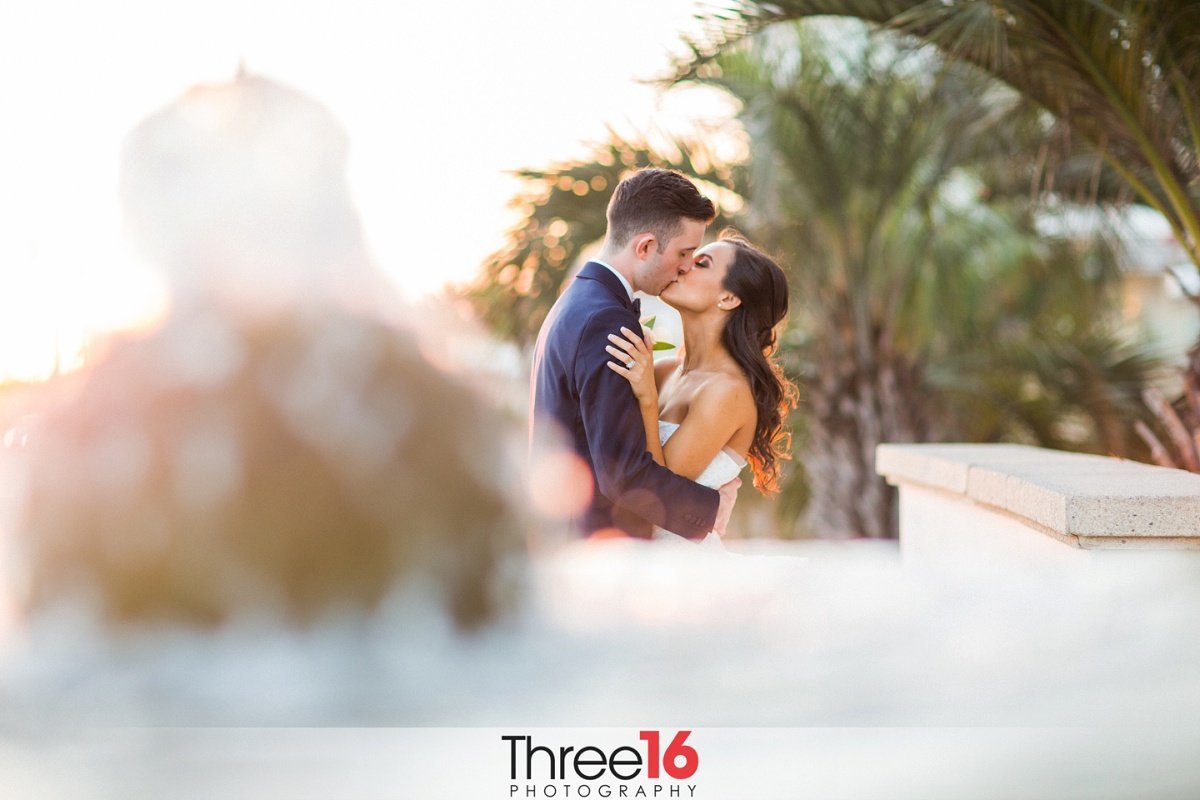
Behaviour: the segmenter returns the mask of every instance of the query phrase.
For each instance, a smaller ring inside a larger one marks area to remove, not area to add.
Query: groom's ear
[[[657,247],[657,241],[655,235],[649,232],[646,232],[636,235],[632,241],[633,251],[638,258],[645,261]]]

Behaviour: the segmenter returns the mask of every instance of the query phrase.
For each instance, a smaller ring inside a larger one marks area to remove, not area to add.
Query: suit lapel
[[[634,306],[619,278],[611,271],[597,262],[589,261],[583,266],[576,279],[594,280],[605,286],[624,307],[634,310]]]

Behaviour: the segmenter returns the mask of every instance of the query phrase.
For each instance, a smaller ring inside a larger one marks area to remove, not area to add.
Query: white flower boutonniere
[[[649,336],[652,346],[653,351],[663,351],[675,349],[676,345],[663,341],[658,341],[653,331],[654,325],[656,321],[656,315],[642,320],[643,334]]]

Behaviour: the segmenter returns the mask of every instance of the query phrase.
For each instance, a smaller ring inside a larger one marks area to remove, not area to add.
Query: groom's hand
[[[742,483],[741,478],[735,478],[719,488],[719,506],[713,530],[720,536],[724,536],[736,499],[737,492]]]

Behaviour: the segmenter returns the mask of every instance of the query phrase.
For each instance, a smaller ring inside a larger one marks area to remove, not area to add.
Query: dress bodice
[[[697,478],[696,482],[711,488],[718,488],[737,477],[747,462],[734,451],[727,447],[719,451],[713,459]],[[667,441],[679,428],[681,424],[659,420],[659,429],[660,443],[665,445]]]

